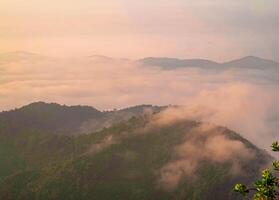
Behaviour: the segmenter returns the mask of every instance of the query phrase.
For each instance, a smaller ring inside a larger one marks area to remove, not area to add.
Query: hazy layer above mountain
[[[270,161],[271,157],[236,133],[223,127],[184,119],[168,114],[156,107],[157,113],[152,112],[154,107],[148,106],[139,106],[113,112],[124,113],[136,113],[137,116],[113,125],[100,131],[76,136],[50,134],[43,128],[30,132],[28,123],[22,125],[24,131],[11,134],[0,132],[0,156],[2,171],[0,178],[0,198],[5,200],[24,199],[82,199],[125,199],[129,200],[142,199],[158,200],[185,199],[223,200],[237,199],[235,195],[231,192],[231,188],[234,183],[239,181],[247,183],[254,179],[260,169]],[[43,116],[47,113],[59,110],[64,116],[78,119],[83,122],[84,117],[79,113],[96,113],[95,109],[88,107],[66,107],[55,104],[47,104],[37,103],[18,109],[25,113],[36,113],[36,116]],[[60,125],[64,127],[70,125],[67,121],[59,121]],[[2,121],[0,126],[5,127],[7,122]],[[142,110],[148,110],[142,116]],[[68,113],[63,109],[69,110],[73,113]],[[72,112],[76,109],[82,112]],[[6,159],[7,155],[13,160]]]
[[[211,68],[215,69],[242,68],[268,69],[275,69],[279,70],[279,63],[278,63],[274,61],[252,56],[249,56],[223,63],[218,63],[213,61],[202,59],[184,59],[170,58],[166,58],[154,57],[144,58],[138,61],[144,65],[151,66],[157,66],[162,68],[163,69],[174,69],[184,67],[194,67],[210,69]]]

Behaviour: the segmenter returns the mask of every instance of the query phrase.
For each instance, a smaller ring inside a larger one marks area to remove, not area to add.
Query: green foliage
[[[239,160],[240,164],[249,172],[243,176],[232,176],[231,171],[231,162],[225,164],[210,162],[204,160],[200,162],[193,176],[183,176],[174,191],[169,191],[159,186],[160,170],[167,164],[176,160],[174,153],[177,146],[182,144],[186,139],[194,134],[191,130],[195,129],[201,125],[198,121],[185,121],[161,127],[149,127],[145,125],[150,122],[148,117],[140,116],[130,118],[119,123],[117,115],[117,123],[100,131],[95,131],[90,134],[72,135],[88,118],[103,119],[104,115],[108,116],[111,113],[99,113],[85,107],[63,107],[56,105],[47,105],[40,103],[10,112],[0,113],[0,200],[29,200],[36,199],[45,200],[49,199],[56,200],[72,199],[87,200],[95,199],[102,200],[121,199],[130,200],[167,200],[174,199],[179,200],[184,199],[199,200],[203,199],[212,200],[235,200],[237,195],[230,190],[236,181],[247,182],[253,178],[262,165],[267,163],[270,158],[263,152],[237,134],[227,129],[219,128],[214,131],[208,131],[206,135],[222,131],[228,138],[241,142],[256,154],[255,159],[250,162]],[[136,112],[140,112],[140,108],[133,108]],[[112,137],[112,142],[107,139]],[[201,141],[205,140],[201,135]]]
[[[241,184],[236,184],[234,187],[234,191],[237,192],[238,192],[244,196],[246,196],[249,192],[249,191],[245,185]]]
[[[245,185],[239,183],[235,185],[234,190],[234,191],[239,193],[244,196],[248,196],[246,195],[251,191],[255,191],[255,193],[253,199],[256,200],[274,200],[278,199],[279,193],[278,191],[279,187],[279,177],[273,175],[271,171],[268,169],[266,169],[262,171],[261,178],[255,181],[254,183],[254,187],[248,189]],[[272,144],[272,151],[278,152],[279,150],[279,145],[278,141],[277,141]],[[279,171],[279,161],[276,161],[272,163],[275,171]]]
[[[25,163],[23,159],[16,150],[13,145],[8,144],[4,144],[0,142],[0,182],[5,177],[19,170],[21,170],[25,168]]]
[[[276,142],[272,143],[272,147],[271,145],[272,148],[272,151],[278,152],[279,150],[279,144],[277,140]]]
[[[279,171],[279,161],[276,161],[274,162],[273,163],[274,170]]]

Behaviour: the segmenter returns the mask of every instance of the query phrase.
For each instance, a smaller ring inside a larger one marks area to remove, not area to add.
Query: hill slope
[[[71,106],[61,105],[54,103],[36,102],[11,111],[0,112],[0,135],[6,134],[10,135],[28,131],[39,131],[51,134],[64,135],[75,135],[83,133],[89,133],[93,131],[101,130],[102,128],[111,126],[112,124],[127,120],[133,116],[139,115],[147,111],[158,111],[165,108],[163,107],[148,105],[141,105],[123,109],[103,112],[89,106]]]
[[[85,121],[92,118],[98,118],[102,116],[102,112],[88,106],[72,106],[70,107],[66,106],[62,106],[58,104],[52,103],[48,104],[43,102],[36,102],[15,110],[7,112],[0,113],[0,122],[5,127],[0,127],[0,132],[6,132],[9,134],[16,134],[22,131],[31,130],[35,131],[37,130],[47,132],[54,134],[73,134],[77,132],[77,128]]]
[[[197,199],[238,199],[231,192],[231,188],[234,183],[240,181],[246,183],[250,182],[258,173],[259,169],[270,161],[271,157],[234,132],[225,128],[194,121],[186,120],[169,123],[160,123],[160,113],[156,114],[149,113],[132,118],[97,132],[75,136],[67,135],[47,134],[39,130],[35,132],[26,132],[12,135],[5,145],[0,143],[0,151],[9,153],[17,167],[3,175],[0,179],[0,199],[96,199],[100,200],[107,199]],[[8,168],[9,163],[5,162]]]
[[[58,104],[52,103],[36,102],[15,110],[0,112],[0,161],[1,165],[0,170],[0,180],[6,176],[10,175],[19,170],[42,166],[49,163],[55,162],[66,156],[71,156],[75,153],[73,149],[74,142],[73,139],[75,135],[92,133],[103,129],[104,128],[128,119],[134,116],[144,113],[146,109],[155,111],[161,108],[148,105],[137,106],[121,110],[116,110],[108,112],[102,112],[88,106],[62,106]]]

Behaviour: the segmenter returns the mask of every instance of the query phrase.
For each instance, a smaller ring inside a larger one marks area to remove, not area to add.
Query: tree
[[[274,200],[279,199],[279,190],[278,192],[279,186],[279,177],[272,174],[274,173],[278,173],[279,171],[279,161],[276,161],[272,163],[274,168],[272,173],[270,169],[266,169],[262,171],[261,178],[255,181],[253,187],[249,188],[245,185],[239,183],[234,186],[234,191],[239,193],[245,197],[251,192],[254,191],[254,195],[253,199],[256,200]],[[278,141],[277,141],[272,144],[272,151],[279,152],[279,145]]]

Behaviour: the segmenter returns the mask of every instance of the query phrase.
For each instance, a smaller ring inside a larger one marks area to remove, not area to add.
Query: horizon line
[[[120,59],[137,61],[148,58],[162,58],[169,59],[188,60],[198,60],[198,59],[202,60],[206,60],[215,62],[221,64],[233,61],[240,60],[246,58],[256,58],[275,62],[279,64],[279,61],[278,61],[274,59],[266,58],[261,56],[249,55],[244,55],[236,58],[232,58],[225,61],[217,61],[213,59],[204,58],[200,57],[187,57],[189,58],[184,57],[168,56],[159,56],[161,55],[155,56],[146,56],[133,59],[132,58],[124,57],[117,57],[109,56],[102,54],[96,54],[80,56],[50,56],[48,55],[35,52],[22,50],[15,50],[17,51],[12,51],[0,52],[0,56],[2,56],[6,54],[22,54],[38,56],[53,58],[82,58],[97,57],[101,57],[111,59]]]

